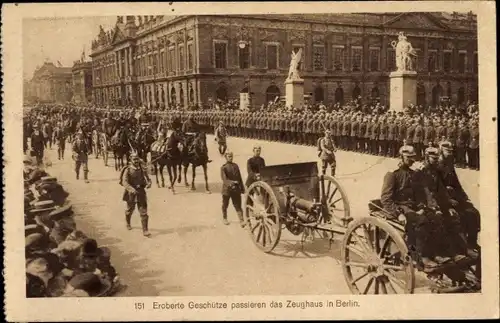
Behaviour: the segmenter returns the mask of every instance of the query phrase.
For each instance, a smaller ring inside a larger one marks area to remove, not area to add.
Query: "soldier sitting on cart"
[[[467,244],[467,255],[474,258],[478,256],[478,252],[479,248],[478,243],[478,234],[480,230],[480,216],[479,211],[475,208],[461,185],[455,170],[453,158],[453,151],[452,144],[448,141],[442,141],[439,146],[440,153],[438,166],[441,179],[446,187],[448,192],[451,197],[451,202],[458,211],[461,224],[462,232],[465,236]]]
[[[400,148],[399,153],[401,157],[401,161],[397,170],[389,172],[385,175],[381,195],[381,202],[383,207],[394,219],[398,219],[399,215],[403,214],[405,218],[405,228],[407,236],[407,243],[412,257],[418,263],[423,266],[425,271],[432,271],[440,266],[432,259],[435,255],[435,243],[439,237],[432,231],[432,223],[428,220],[435,215],[433,210],[427,207],[429,197],[415,172],[410,168],[415,162],[416,154],[413,147],[406,144]]]
[[[440,241],[436,241],[438,254],[434,259],[442,258],[441,262],[447,261],[451,256],[456,263],[465,258],[465,252],[467,248],[464,237],[461,234],[459,216],[452,203],[452,199],[448,193],[444,184],[439,175],[438,163],[439,157],[439,150],[434,147],[425,148],[425,160],[423,166],[420,171],[422,181],[425,188],[438,205],[433,205],[437,216],[429,218],[432,223],[432,227],[440,239]]]

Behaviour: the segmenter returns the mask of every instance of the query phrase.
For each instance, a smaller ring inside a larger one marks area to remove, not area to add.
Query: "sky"
[[[105,31],[113,27],[116,21],[116,16],[111,17],[106,17],[55,18],[47,19],[24,19],[23,24],[23,76],[27,79],[31,79],[36,68],[42,65],[46,59],[52,62],[57,66],[57,60],[65,67],[71,67],[74,61],[80,59],[83,50],[85,49],[86,60],[90,61],[91,41],[95,39],[99,31],[99,25],[102,25]]]

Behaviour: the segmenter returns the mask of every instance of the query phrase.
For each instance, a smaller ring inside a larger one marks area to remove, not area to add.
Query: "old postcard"
[[[5,314],[8,321],[306,320],[499,318],[499,296],[497,110],[495,2],[478,1],[352,2],[103,3],[15,4],[2,6],[2,92],[3,116]],[[24,226],[25,250],[21,249]]]

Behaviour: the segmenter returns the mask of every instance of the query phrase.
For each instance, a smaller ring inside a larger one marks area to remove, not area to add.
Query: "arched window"
[[[274,101],[276,97],[279,97],[280,95],[280,91],[278,87],[274,85],[272,85],[268,87],[266,91],[266,103],[268,103],[270,101]]]
[[[228,98],[227,89],[225,86],[226,85],[220,85],[218,89],[216,91],[216,99],[221,101],[226,102]]]
[[[344,92],[342,88],[340,87],[338,87],[335,92],[335,103],[340,103],[342,105],[344,101]]]
[[[423,84],[419,83],[418,85],[417,83],[417,105],[422,105],[420,106],[426,107],[426,92],[425,88]]]
[[[176,94],[175,87],[172,87],[171,90],[170,95],[171,103],[172,105],[176,105],[177,103]]]
[[[353,90],[352,95],[352,99],[354,100],[358,100],[358,99],[361,94],[361,90],[359,86],[357,85],[356,85]]]
[[[457,104],[460,105],[465,103],[465,89],[462,87],[461,86],[458,90],[457,95]]]
[[[322,87],[316,87],[315,90],[314,94],[314,98],[316,103],[323,102],[324,100],[324,91]]]
[[[181,107],[184,107],[185,106],[184,91],[182,87],[182,85],[180,85],[180,88],[179,101],[181,105]]]
[[[441,85],[437,85],[433,87],[432,92],[432,104],[434,108],[440,104],[440,99],[442,95],[443,91]]]
[[[192,87],[191,87],[189,91],[189,102],[193,102],[195,101],[194,96],[194,91]]]

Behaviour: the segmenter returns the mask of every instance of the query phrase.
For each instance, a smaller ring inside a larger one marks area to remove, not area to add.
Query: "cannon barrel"
[[[292,206],[298,209],[307,213],[311,213],[313,212],[315,207],[315,203],[298,197],[293,196],[295,197],[291,197],[290,203],[291,205]]]

